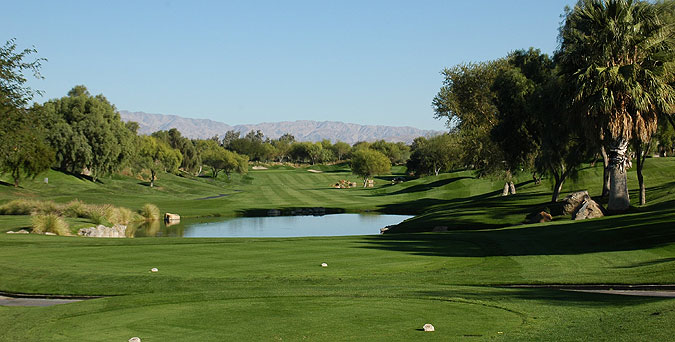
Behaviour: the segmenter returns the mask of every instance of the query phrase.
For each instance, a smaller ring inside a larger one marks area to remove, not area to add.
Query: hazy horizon
[[[7,40],[15,37],[19,48],[36,47],[39,56],[49,59],[42,66],[43,81],[30,78],[29,86],[46,91],[44,97],[35,97],[36,103],[64,96],[74,85],[83,84],[94,94],[104,94],[117,108],[135,112],[159,113],[238,124],[301,120],[340,121],[366,125],[410,126],[422,129],[445,130],[445,121],[433,119],[432,99],[442,85],[441,69],[462,63],[483,61],[503,57],[513,50],[535,47],[550,55],[557,46],[557,31],[565,5],[574,5],[572,0],[499,2],[465,2],[431,1],[412,3],[391,1],[322,3],[308,1],[280,2],[265,1],[236,3],[155,1],[102,3],[85,1],[49,2],[27,0],[5,4],[6,13],[15,13],[2,21]]]

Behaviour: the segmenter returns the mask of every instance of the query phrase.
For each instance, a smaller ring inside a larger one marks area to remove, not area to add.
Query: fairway
[[[111,239],[5,234],[0,234],[0,291],[69,295],[98,295],[104,298],[47,307],[0,307],[0,340],[53,341],[125,341],[136,335],[144,341],[188,340],[211,341],[233,340],[252,341],[541,341],[545,340],[568,341],[668,341],[675,321],[675,299],[571,292],[542,288],[505,288],[501,285],[540,284],[675,284],[675,185],[672,179],[675,160],[664,158],[646,164],[650,203],[622,215],[580,222],[563,219],[544,224],[520,224],[527,213],[547,204],[550,187],[520,181],[518,195],[503,199],[499,194],[500,182],[475,178],[466,170],[391,185],[390,175],[376,179],[376,188],[331,189],[338,179],[356,180],[344,167],[325,167],[323,174],[288,168],[251,171],[247,177],[230,180],[190,179],[163,174],[154,190],[131,178],[120,176],[102,179],[99,185],[50,170],[48,185],[41,181],[27,182],[22,190],[3,186],[0,196],[4,202],[17,197],[49,199],[63,203],[73,198],[95,203],[111,203],[136,209],[147,201],[187,217],[252,215],[270,209],[322,207],[349,212],[370,211],[416,214],[401,227],[411,233],[364,236],[298,238],[153,238]],[[588,189],[592,195],[599,191],[600,168],[588,168],[565,191]],[[30,225],[27,216],[0,216],[0,232]],[[450,227],[448,233],[425,232],[440,224]],[[425,323],[434,324],[435,333],[421,331]],[[87,224],[76,220],[70,226]]]

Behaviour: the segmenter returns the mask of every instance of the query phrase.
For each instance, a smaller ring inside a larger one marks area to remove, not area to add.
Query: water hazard
[[[284,216],[262,217],[240,217],[217,221],[203,222],[185,220],[176,226],[166,227],[141,227],[136,232],[135,236],[164,236],[201,238],[206,237],[296,237],[329,236],[370,235],[380,234],[380,228],[399,223],[411,217],[407,215],[359,214],[334,214],[319,216]]]

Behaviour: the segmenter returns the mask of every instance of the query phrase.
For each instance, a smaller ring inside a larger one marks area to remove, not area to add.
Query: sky
[[[400,126],[445,130],[445,121],[435,119],[431,102],[443,83],[442,70],[462,63],[485,61],[506,56],[511,51],[533,47],[551,55],[557,47],[557,33],[565,6],[575,4],[572,0],[446,1],[254,1],[68,1],[21,1],[4,2],[0,30],[2,43],[14,37],[19,48],[36,47],[38,57],[47,58],[41,69],[44,80],[31,79],[28,85],[45,93],[33,101],[40,102],[64,96],[75,85],[84,84],[92,94],[102,94],[120,110],[179,115],[183,117],[214,120],[232,125],[296,120],[339,121],[361,124]]]

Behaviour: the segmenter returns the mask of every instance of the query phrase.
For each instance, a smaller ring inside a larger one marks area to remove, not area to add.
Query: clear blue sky
[[[64,96],[74,85],[83,84],[94,94],[102,93],[119,109],[204,118],[235,124],[296,120],[332,120],[366,124],[379,124],[443,130],[444,122],[433,118],[432,99],[442,84],[441,69],[461,63],[499,58],[514,50],[535,47],[550,54],[557,48],[557,31],[565,5],[573,5],[573,0],[449,1],[76,1],[20,1],[4,2],[0,30],[5,36],[3,42],[14,37],[21,48],[36,46],[39,56],[48,59],[42,70],[45,80],[31,81],[30,86],[47,92],[37,102]]]

